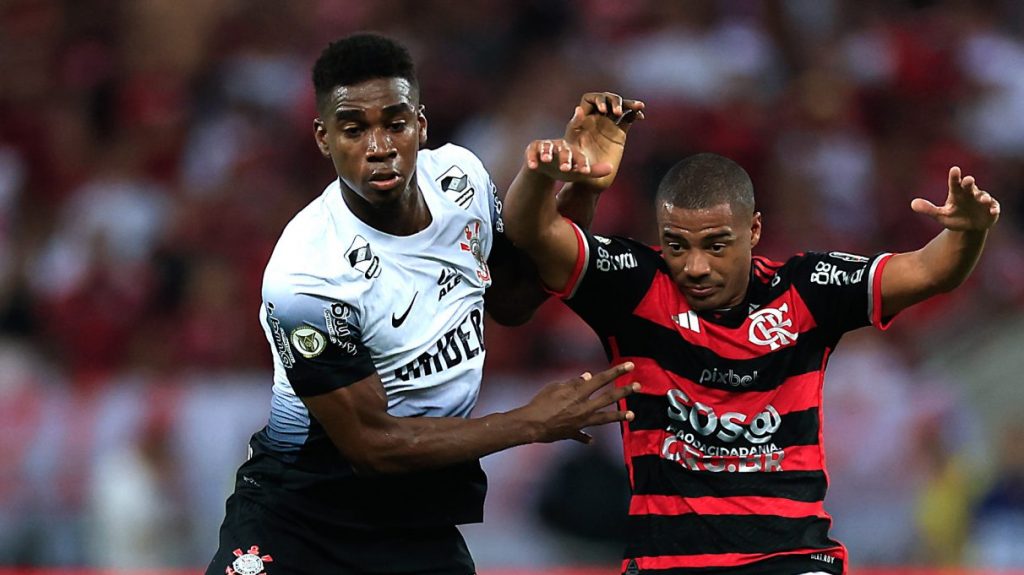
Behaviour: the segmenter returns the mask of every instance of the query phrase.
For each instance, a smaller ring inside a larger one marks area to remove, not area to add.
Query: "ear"
[[[314,138],[318,148],[323,156],[330,159],[330,150],[327,141],[327,131],[324,123],[320,118],[316,118],[313,120],[314,128]]]
[[[425,146],[427,139],[427,126],[428,124],[427,119],[424,113],[426,106],[420,105],[418,110],[417,117],[419,128],[418,135],[418,139],[420,147]]]
[[[759,242],[762,230],[762,220],[760,212],[755,212],[752,218],[751,229],[751,248],[755,247]]]

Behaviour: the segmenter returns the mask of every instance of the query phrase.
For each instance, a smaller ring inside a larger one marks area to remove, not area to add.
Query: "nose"
[[[685,257],[683,270],[686,275],[692,278],[700,278],[709,275],[711,270],[709,259],[701,250],[693,249],[687,253]]]
[[[376,128],[369,131],[366,153],[367,159],[379,161],[385,159],[393,158],[397,155],[397,151],[394,146],[390,134],[385,130],[381,128]]]

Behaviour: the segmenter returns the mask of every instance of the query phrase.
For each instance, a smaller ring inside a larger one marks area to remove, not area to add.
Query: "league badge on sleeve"
[[[308,326],[301,326],[292,330],[290,337],[291,344],[304,358],[311,359],[317,357],[325,350],[327,342],[325,336],[320,331]]]

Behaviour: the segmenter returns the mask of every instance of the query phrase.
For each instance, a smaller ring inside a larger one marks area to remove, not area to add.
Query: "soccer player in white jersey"
[[[471,151],[452,145],[426,150],[427,127],[411,57],[401,45],[379,35],[359,34],[331,43],[312,69],[319,115],[315,122],[315,140],[322,154],[333,162],[338,178],[287,225],[265,271],[260,319],[272,350],[275,368],[272,406],[268,425],[252,437],[250,458],[241,466],[208,574],[367,573],[475,573],[475,566],[456,525],[481,521],[486,482],[478,458],[516,445],[567,439],[588,440],[583,427],[627,420],[630,412],[606,410],[639,386],[597,391],[632,368],[629,364],[544,387],[529,404],[506,413],[470,418],[478,393],[485,352],[483,324],[485,310],[504,324],[522,321],[540,301],[537,279],[517,267],[522,260],[501,235],[500,205],[487,172]],[[595,173],[615,174],[627,126],[623,109],[639,112],[643,105],[606,94],[589,94],[581,102],[594,114],[585,119],[575,115],[566,135],[578,143],[577,158],[595,159]],[[587,190],[567,190],[566,205],[588,224],[596,185]],[[596,99],[615,103],[619,116],[597,113]]]

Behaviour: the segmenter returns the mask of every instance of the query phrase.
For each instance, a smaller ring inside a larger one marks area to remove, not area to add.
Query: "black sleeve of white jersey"
[[[810,311],[817,325],[836,338],[848,331],[873,324],[881,329],[887,328],[892,318],[881,318],[881,273],[891,254],[881,253],[870,257],[833,251],[828,253],[811,252],[795,258],[792,267],[792,283]]]
[[[323,394],[359,381],[376,372],[376,368],[367,349],[362,343],[360,330],[354,319],[353,309],[344,302],[330,301],[306,295],[292,295],[275,301],[264,300],[265,320],[273,341],[274,352],[283,365],[288,381],[297,395],[303,397]]]
[[[610,333],[615,325],[630,314],[648,293],[658,270],[664,266],[664,262],[657,251],[643,244],[627,238],[595,235],[572,224],[577,237],[579,252],[576,264],[568,282],[563,291],[553,294],[563,299],[568,306],[600,334]]]

